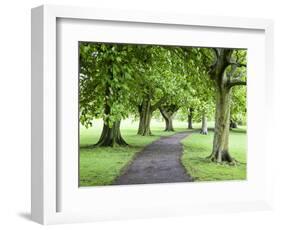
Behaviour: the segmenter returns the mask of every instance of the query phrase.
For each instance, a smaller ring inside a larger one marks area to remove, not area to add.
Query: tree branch
[[[213,73],[215,71],[218,60],[219,54],[219,50],[216,48],[212,48],[212,50],[214,54],[215,59],[211,65],[209,66],[209,70],[207,71],[211,79],[214,80],[214,76],[215,77]]]
[[[247,84],[246,81],[242,81],[237,79],[235,80],[233,80],[228,83],[228,88],[230,88],[234,86],[241,85],[246,85]]]
[[[160,105],[159,108],[160,112],[167,116],[171,116],[176,112],[177,112],[179,108],[180,107],[174,104],[169,104],[171,105]]]
[[[247,65],[242,63],[238,63],[234,62],[236,63],[232,62],[229,62],[230,65],[238,67],[247,67]]]
[[[232,59],[231,61],[233,52],[237,52],[237,49],[233,50],[234,49],[229,49],[228,52],[226,59],[229,65],[236,67],[247,67],[247,65],[240,62],[239,63],[239,59],[237,55],[236,55],[237,57],[235,61],[233,63]]]
[[[168,119],[168,116],[164,108],[160,106],[159,107],[160,112],[164,118]]]
[[[237,66],[231,65],[231,70],[228,74],[227,72],[226,74],[229,80],[231,78],[236,70]]]
[[[153,105],[151,106],[151,110],[154,111],[160,107],[166,100],[166,97],[162,97],[162,98],[157,101],[159,102],[157,102]]]

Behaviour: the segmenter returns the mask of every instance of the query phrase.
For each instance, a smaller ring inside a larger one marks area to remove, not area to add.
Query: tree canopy
[[[102,118],[104,122],[104,127],[99,144],[107,146],[123,145],[127,143],[122,138],[120,131],[120,122],[127,117],[132,116],[139,120],[138,134],[142,136],[151,135],[150,120],[158,109],[166,122],[166,131],[173,131],[172,120],[176,113],[183,119],[202,121],[202,133],[206,134],[207,120],[215,120],[215,131],[213,151],[210,159],[220,162],[225,161],[233,162],[228,152],[228,132],[231,120],[238,122],[246,122],[246,65],[247,51],[242,49],[218,48],[182,47],[172,46],[121,44],[113,44],[80,42],[79,47],[79,72],[79,97],[80,119],[81,124],[87,127],[93,126],[93,119]]]

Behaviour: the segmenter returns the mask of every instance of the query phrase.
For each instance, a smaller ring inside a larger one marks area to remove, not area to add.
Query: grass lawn
[[[147,145],[158,139],[162,136],[172,135],[176,132],[187,130],[187,123],[176,121],[174,123],[175,132],[164,132],[164,122],[162,121],[152,120],[151,124],[151,128],[153,136],[148,136],[144,137],[135,134],[137,133],[138,122],[134,122],[130,120],[121,121],[121,132],[123,137],[130,146],[125,147],[105,148],[107,147],[89,148],[85,148],[86,146],[95,144],[98,140],[102,130],[102,120],[96,120],[92,128],[87,129],[81,126],[80,129],[80,186],[109,185],[119,176],[123,168],[127,166],[132,160],[137,152],[138,152]]]
[[[211,162],[205,158],[210,155],[212,148],[213,132],[211,132],[207,135],[203,135],[196,133],[184,139],[182,142],[184,146],[184,153],[182,157],[182,162],[187,171],[191,174],[195,181],[207,181],[230,180],[246,180],[246,151],[247,153],[246,128],[239,128],[230,132],[230,144],[229,142],[230,152],[231,156],[241,163],[239,163],[235,166],[230,166],[226,164],[219,164]]]

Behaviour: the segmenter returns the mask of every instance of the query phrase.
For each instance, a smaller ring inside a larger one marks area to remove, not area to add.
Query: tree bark
[[[216,102],[215,125],[215,130],[213,144],[213,148],[211,156],[210,155],[211,160],[219,163],[224,161],[228,162],[232,162],[233,160],[229,153],[229,138],[230,116],[230,107],[231,93],[231,89],[225,88],[223,89],[217,89]]]
[[[189,108],[188,119],[188,129],[193,129],[192,121],[193,115],[193,108]]]
[[[151,102],[149,98],[145,98],[142,103],[139,107],[139,112],[140,118],[139,122],[138,135],[147,136],[151,135],[150,124],[152,115]]]
[[[207,118],[207,117],[204,112],[202,115],[202,125],[200,133],[204,135],[207,135],[208,133]]]
[[[232,56],[234,49],[220,48],[214,48],[213,50],[216,56],[216,60],[210,68],[209,72],[210,78],[214,81],[216,89],[216,102],[215,125],[214,136],[212,153],[209,158],[216,162],[227,162],[232,163],[236,161],[230,156],[229,151],[228,145],[229,141],[230,117],[231,87],[241,85],[246,85],[246,82],[238,78],[232,78],[235,72],[237,67],[246,67],[246,64],[233,62]],[[227,74],[226,71],[228,66],[231,68]]]
[[[122,137],[121,135],[120,128],[120,121],[117,121],[113,123],[112,127],[111,127],[107,124],[104,122],[103,128],[101,136],[99,140],[95,145],[95,146],[100,147],[109,147],[122,146],[126,146],[128,145]]]
[[[172,120],[174,112],[172,111],[167,111],[165,108],[161,107],[159,109],[165,121],[165,124],[166,126],[164,131],[169,131],[167,132],[174,131],[173,124],[173,120]]]
[[[231,92],[231,88],[230,79],[231,75],[225,73],[226,69],[230,64],[231,56],[233,51],[232,49],[216,48],[214,50],[216,54],[216,62],[212,65],[210,73],[210,78],[214,81],[216,89],[216,103],[215,122],[215,126],[212,152],[210,156],[211,160],[219,163],[224,162],[232,162],[234,161],[229,153],[229,148],[228,144],[229,142],[230,112]],[[236,71],[233,67],[231,72]]]

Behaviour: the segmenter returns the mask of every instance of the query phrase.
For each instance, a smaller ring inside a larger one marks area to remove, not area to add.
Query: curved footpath
[[[136,157],[123,174],[116,180],[114,184],[118,185],[139,184],[161,183],[182,182],[188,182],[193,181],[191,177],[186,171],[182,165],[180,159],[183,153],[183,149],[182,145],[180,141],[191,134],[193,132],[183,132],[167,137],[163,137],[149,145],[144,148],[141,152],[137,153]]]

